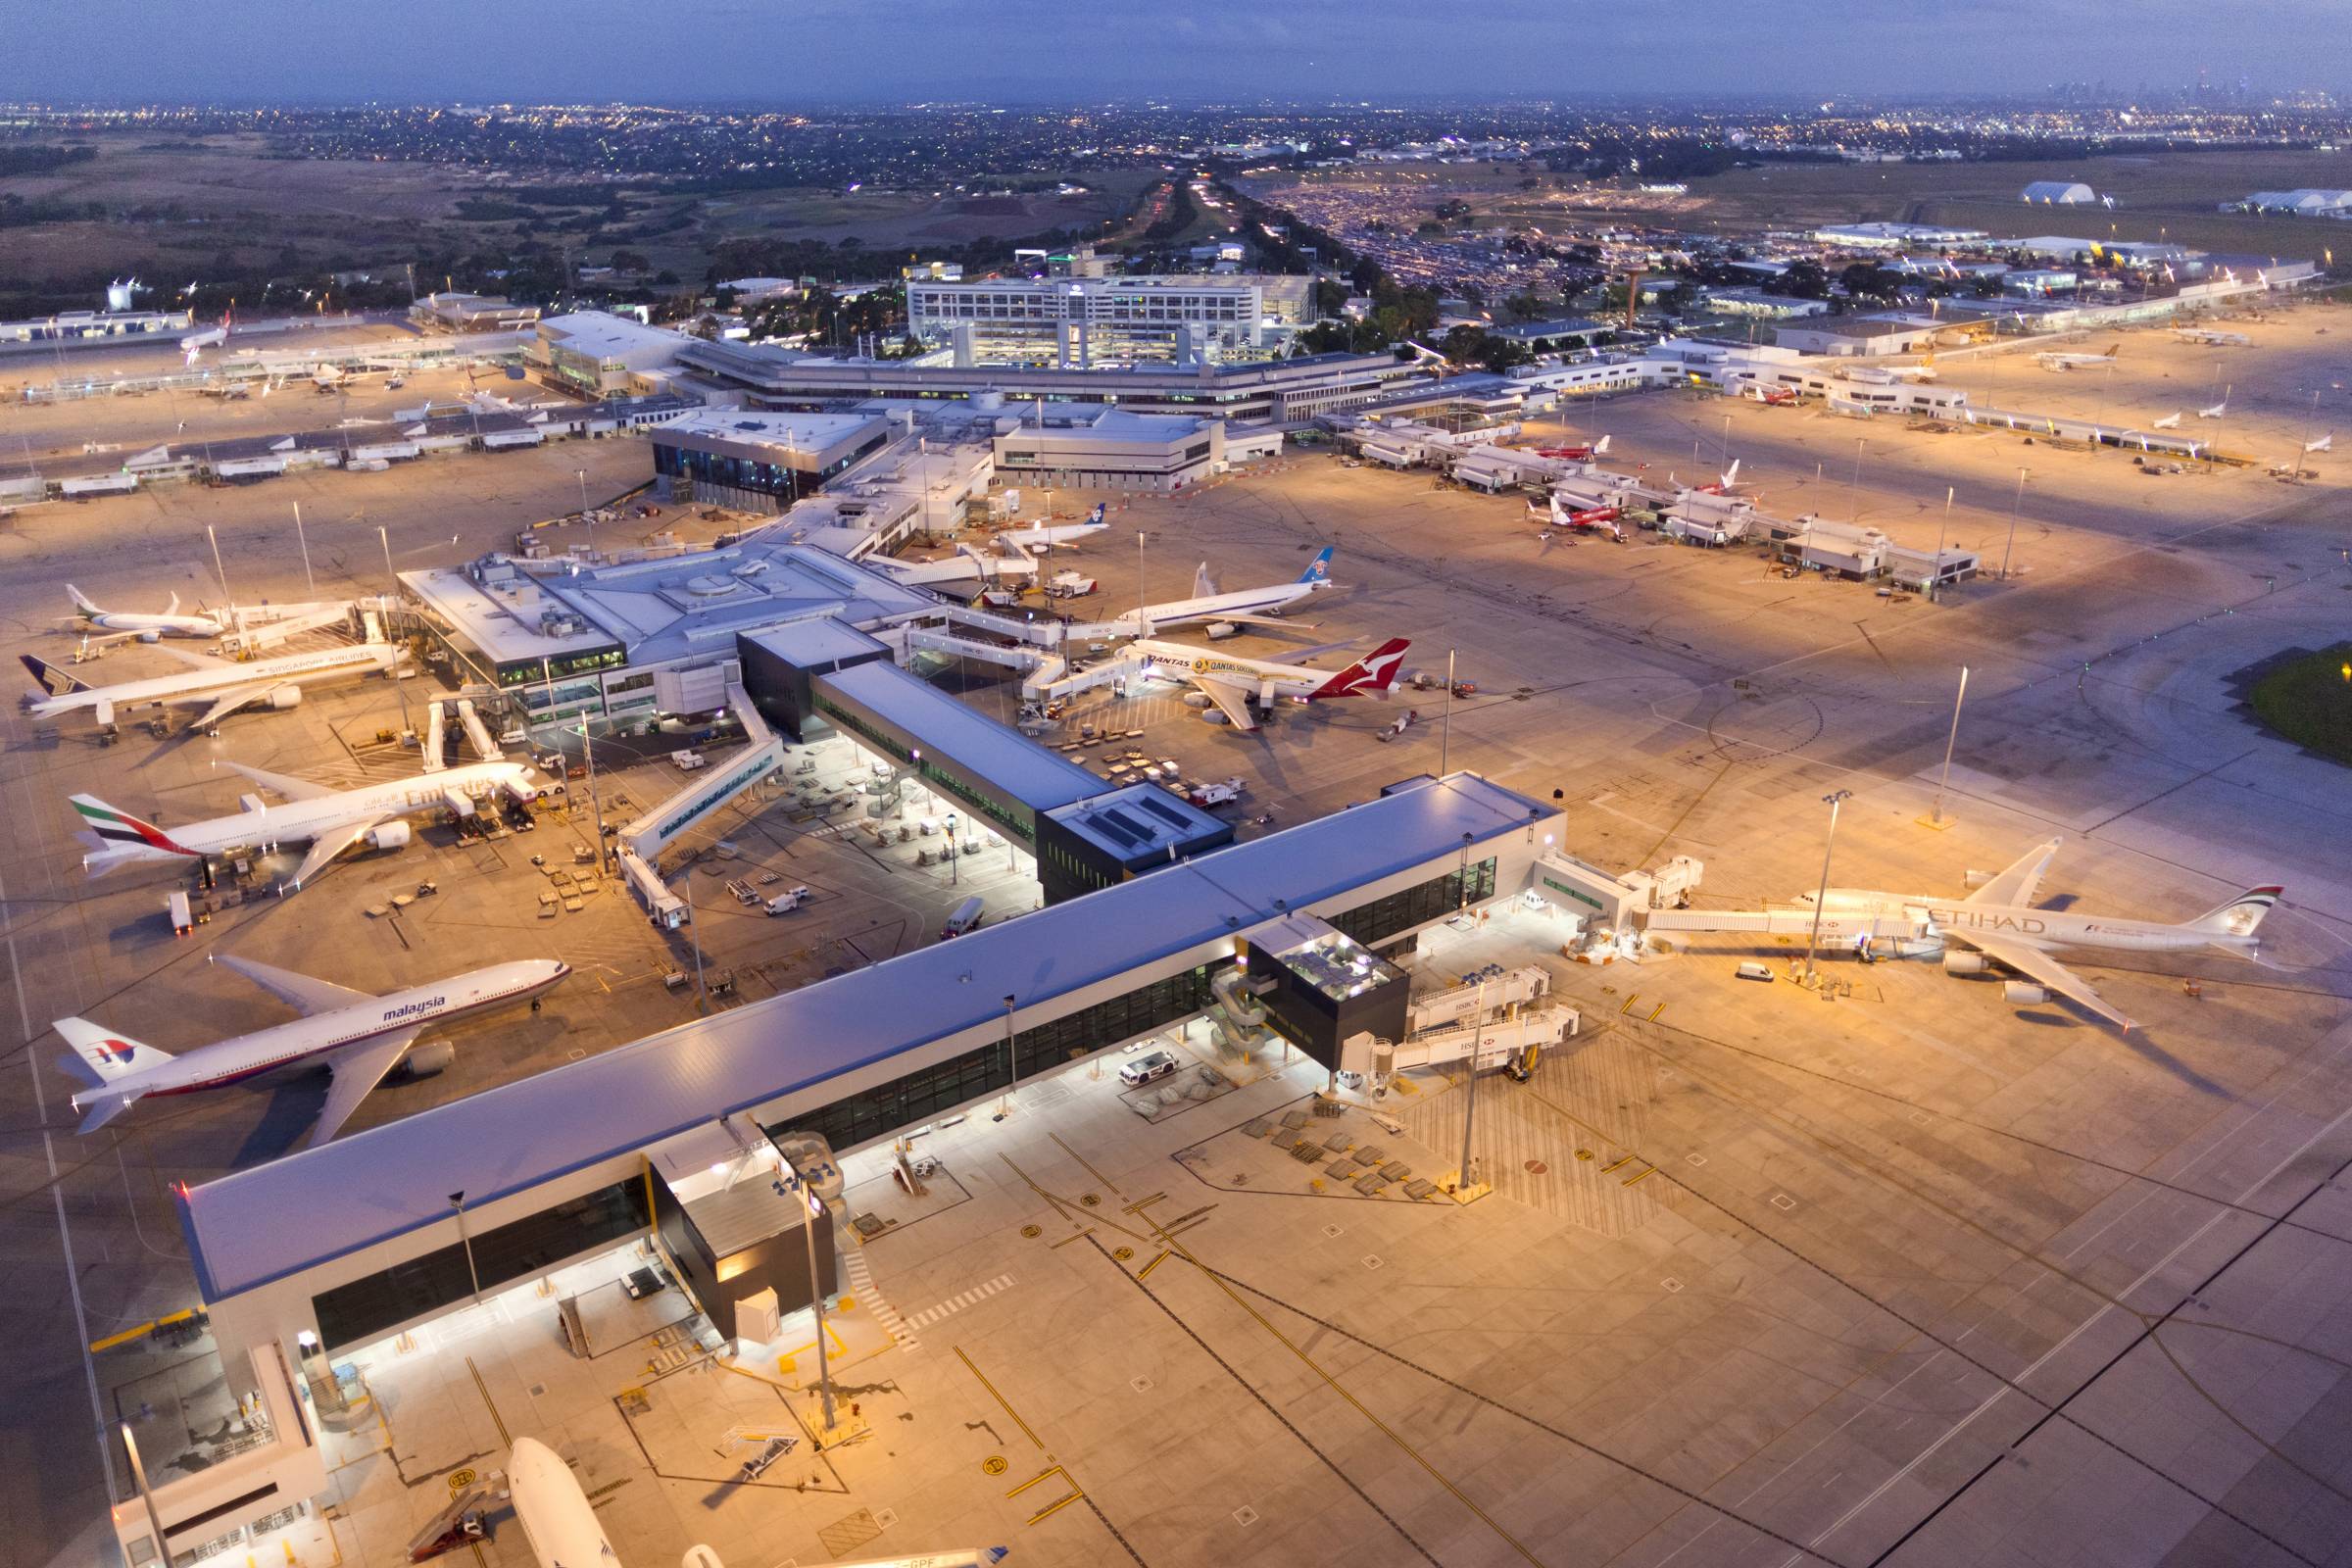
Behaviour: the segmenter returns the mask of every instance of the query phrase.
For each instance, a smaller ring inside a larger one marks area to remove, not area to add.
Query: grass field
[[[2352,766],[2352,643],[2345,643],[2281,663],[2259,678],[2250,690],[2248,700],[2260,719],[2274,731],[2308,750]]]

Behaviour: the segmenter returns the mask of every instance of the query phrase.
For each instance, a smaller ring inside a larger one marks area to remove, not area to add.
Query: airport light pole
[[[466,1195],[464,1189],[449,1194],[449,1200],[455,1212],[463,1249],[466,1257],[474,1303],[479,1304],[481,1295],[477,1268],[470,1245],[470,1239],[466,1227],[464,1201]]]
[[[378,525],[379,539],[384,558],[389,585],[388,594],[392,597],[397,597],[397,578],[389,549],[387,528],[383,525]]]
[[[814,1235],[814,1222],[829,1215],[826,1206],[812,1186],[788,1159],[784,1161],[789,1180],[785,1185],[787,1191],[798,1193],[806,1206],[802,1221],[805,1238],[819,1368],[820,1397],[824,1429],[829,1437],[836,1424],[836,1413],[829,1376],[829,1362],[825,1338],[823,1291],[818,1271]]]
[[[1817,982],[1816,950],[1826,898],[1831,862],[1831,855],[1839,808],[1843,802],[1851,798],[1851,791],[1839,789],[1822,798],[1831,808],[1829,830],[1826,840],[1823,871],[1808,941],[1804,974],[1800,983],[1809,987]]]
[[[2028,469],[2021,466],[2013,501],[2012,514],[2005,546],[2000,579],[2005,582],[2009,574],[2015,533],[2022,502],[2022,491],[2027,479]]]
[[[590,800],[597,834],[596,845],[596,862],[601,874],[606,868],[607,854],[604,821],[601,810],[601,801],[597,791],[593,758],[592,736],[590,732],[590,715],[584,711],[580,728]]]
[[[233,593],[229,587],[222,564],[214,526],[207,524],[207,533],[215,559],[217,577],[220,583],[223,595],[228,601],[229,613],[233,624],[236,618]]]
[[[307,548],[307,538],[298,502],[293,504],[293,514],[298,537],[298,541],[306,574],[306,589],[315,600],[316,594],[315,580]]]
[[[1946,825],[1943,813],[1943,805],[1956,739],[1957,730],[1970,668],[1963,666],[1942,768],[1930,825],[1940,829]]]
[[[1446,680],[1446,704],[1441,722],[1441,764],[1439,777],[1446,776],[1449,754],[1449,725],[1453,695],[1456,651],[1449,648]]]
[[[1856,456],[1852,479],[1849,485],[1849,515],[1857,526],[1859,521],[1858,505],[1858,494],[1859,474],[1862,464],[1866,438],[1857,438]]]
[[[1474,1124],[1476,1088],[1485,1020],[1484,996],[1487,980],[1483,967],[1476,976],[1464,975],[1461,980],[1466,984],[1475,979],[1478,990],[1466,1090],[1465,1118],[1462,1151],[1456,1188],[1457,1195],[1472,1186],[1472,1136]]]
[[[951,810],[946,817],[948,858],[951,867],[951,887],[959,886],[959,865],[960,856],[957,850],[957,815]]]
[[[1018,1078],[1015,1055],[1015,1035],[1013,1019],[1016,1006],[1016,996],[1008,993],[1001,1000],[1004,1010],[1007,1082],[997,1112],[999,1120],[1009,1111],[1009,1092]]]
[[[1928,597],[1931,603],[1937,602],[1940,577],[1941,557],[1950,519],[1956,487],[1947,487],[1946,506],[1939,525],[1938,538],[1928,583]]]

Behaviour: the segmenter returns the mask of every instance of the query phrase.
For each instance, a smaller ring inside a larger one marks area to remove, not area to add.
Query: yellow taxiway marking
[[[1173,1254],[1169,1251],[1163,1250],[1140,1270],[1137,1275],[1138,1280],[1148,1278],[1153,1270]]]
[[[955,1347],[956,1352],[964,1365],[1038,1449],[1042,1451],[1044,1447],[1042,1441],[959,1347]]]
[[[489,1413],[503,1445],[512,1449],[513,1441],[487,1389],[486,1383],[472,1358],[467,1356],[466,1363]]]

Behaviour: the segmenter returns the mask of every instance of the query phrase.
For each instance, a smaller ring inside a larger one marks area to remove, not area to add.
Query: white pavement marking
[[[909,1350],[919,1348],[919,1343],[911,1329],[881,1294],[874,1282],[861,1246],[848,1252],[846,1270],[857,1298],[864,1302],[898,1345]]]
[[[36,1054],[30,1047],[35,1035],[30,1021],[13,926],[5,938],[28,1071],[32,1083],[48,1176],[48,1186],[54,1202],[74,1318],[78,1352],[83,1362],[109,1501],[118,1496],[103,1401],[92,1358],[86,1310],[79,1287],[78,1270],[63,1200],[60,1173],[54,1151],[54,1136],[47,1124],[45,1098]],[[0,881],[0,911],[7,907],[5,881]]]
[[[1008,1273],[966,1291],[944,1302],[915,1315],[906,1321],[910,1328],[921,1328],[938,1321],[966,1306],[993,1296],[1012,1286],[1013,1278]]]

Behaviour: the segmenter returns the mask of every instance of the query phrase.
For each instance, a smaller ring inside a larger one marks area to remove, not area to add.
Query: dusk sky
[[[1070,103],[1165,95],[1188,98],[1445,95],[1538,98],[1606,93],[1799,94],[2019,90],[2064,79],[2104,80],[2119,88],[2190,81],[2201,65],[2219,85],[2245,74],[2262,87],[2352,89],[2352,7],[2341,0],[1804,0],[1769,7],[1742,0],[1677,0],[1635,5],[1498,0],[1471,8],[1349,0],[1107,5],[1090,0],[419,0],[391,7],[323,0],[0,0],[0,99],[290,102],[464,100],[808,103],[959,98]]]

